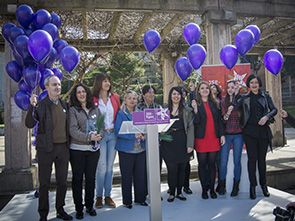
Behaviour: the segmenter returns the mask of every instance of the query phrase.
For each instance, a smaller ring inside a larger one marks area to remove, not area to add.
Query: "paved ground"
[[[186,220],[184,219],[197,220],[274,220],[272,213],[273,209],[278,205],[284,207],[289,201],[295,201],[295,195],[287,193],[273,188],[269,188],[271,194],[271,198],[264,198],[261,194],[260,187],[257,188],[257,200],[250,200],[248,192],[241,191],[238,197],[233,198],[227,193],[223,196],[218,196],[218,199],[214,200],[210,199],[206,200],[201,199],[201,191],[199,181],[195,181],[190,184],[194,194],[187,196],[188,200],[183,202],[176,199],[174,203],[168,203],[166,200],[168,196],[166,192],[167,190],[167,184],[161,184],[161,194],[164,199],[162,203],[162,213],[163,220]],[[10,200],[11,196],[5,196],[7,201],[11,200],[3,209],[0,213],[0,221],[13,220],[38,220],[37,207],[37,199],[33,197],[34,191],[27,194],[17,194]],[[118,205],[116,209],[105,208],[97,210],[99,216],[91,217],[86,215],[84,220],[92,220],[96,219],[105,220],[117,220],[119,216],[121,220],[149,220],[149,208],[138,206],[134,206],[132,210],[128,210],[122,206],[121,192],[120,187],[113,187],[112,196]],[[267,158],[267,171],[283,170],[295,168],[295,129],[287,128],[286,133],[289,142],[284,147],[276,148],[273,153],[268,153]],[[75,214],[71,191],[68,191],[66,201],[66,210],[74,216]],[[49,220],[55,220],[54,201],[54,192],[50,192],[50,198],[51,208],[49,216]],[[3,137],[0,137],[0,167],[4,165],[4,148]],[[116,158],[114,169],[114,174],[119,175],[118,159]],[[192,170],[195,171],[197,167],[197,162],[195,159],[192,163]],[[165,174],[165,164],[163,171]],[[71,177],[71,170],[69,174]]]

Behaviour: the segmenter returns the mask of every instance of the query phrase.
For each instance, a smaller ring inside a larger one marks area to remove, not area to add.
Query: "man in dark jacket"
[[[61,83],[59,78],[55,76],[51,76],[46,78],[44,83],[49,95],[37,103],[37,95],[32,95],[30,99],[31,104],[26,116],[25,123],[28,128],[33,128],[38,123],[36,143],[39,183],[39,202],[38,211],[40,216],[40,220],[47,220],[47,216],[49,212],[49,201],[48,197],[52,168],[52,164],[55,164],[56,181],[57,185],[56,196],[56,206],[57,218],[65,220],[72,220],[73,218],[65,212],[63,208],[65,204],[65,197],[67,189],[67,180],[69,156],[69,141],[68,118],[68,106],[66,102],[59,98],[61,91]]]
[[[284,119],[285,117],[285,119],[291,126],[295,128],[295,118],[286,111],[284,110],[280,110],[280,114]]]

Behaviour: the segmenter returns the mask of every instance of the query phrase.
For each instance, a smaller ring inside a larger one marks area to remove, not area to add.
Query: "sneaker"
[[[102,201],[102,197],[98,196],[97,195],[96,200],[95,207],[98,208],[102,208],[103,206]]]
[[[116,206],[116,205],[113,200],[112,200],[110,196],[106,196],[105,199],[105,205],[107,205],[112,208],[115,208]]]

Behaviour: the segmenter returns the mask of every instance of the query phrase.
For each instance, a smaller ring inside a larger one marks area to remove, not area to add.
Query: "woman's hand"
[[[30,102],[33,107],[35,107],[37,103],[37,97],[39,97],[35,94],[32,94],[30,98]]]
[[[198,109],[197,105],[196,100],[192,100],[191,104],[194,110],[194,113],[197,114],[198,110]]]
[[[262,126],[267,122],[269,118],[267,116],[263,116],[265,117],[262,117],[258,123],[258,124]]]
[[[220,139],[220,145],[222,146],[226,143],[225,136],[221,136]]]
[[[281,117],[286,118],[288,117],[288,113],[284,110],[280,109],[282,110],[279,110],[279,112],[281,116]]]
[[[144,141],[146,138],[146,136],[142,134],[141,136],[141,140]]]
[[[193,150],[193,148],[189,147],[187,147],[187,152],[188,154],[192,152]]]
[[[103,138],[102,137],[99,133],[98,135],[95,131],[95,133],[92,133],[91,136],[91,141],[99,141]]]

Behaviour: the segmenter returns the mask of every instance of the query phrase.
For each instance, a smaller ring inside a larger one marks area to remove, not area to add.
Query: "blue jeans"
[[[100,142],[100,156],[97,167],[96,174],[96,196],[98,196],[102,197],[103,195],[103,187],[105,190],[104,195],[106,196],[110,196],[112,187],[113,169],[113,165],[116,153],[115,147],[117,139],[117,137],[114,132],[106,132],[103,139]]]
[[[226,141],[226,143],[222,146],[220,151],[221,155],[220,170],[220,178],[221,180],[225,180],[227,172],[227,166],[229,153],[231,146],[232,143],[233,145],[233,151],[234,171],[234,178],[236,181],[240,180],[241,174],[241,155],[244,144],[242,134],[238,134],[234,135],[225,135]]]

